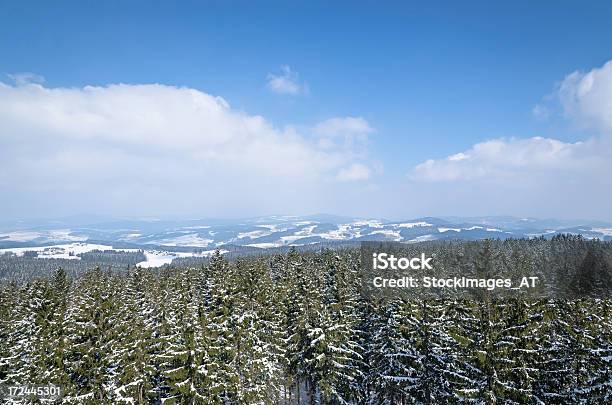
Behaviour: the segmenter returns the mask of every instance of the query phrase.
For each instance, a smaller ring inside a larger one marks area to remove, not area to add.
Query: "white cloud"
[[[355,158],[348,148],[321,149],[316,138],[303,136],[293,129],[279,129],[262,117],[233,110],[225,100],[194,89],[153,84],[149,85],[116,84],[100,87],[88,86],[81,88],[51,88],[29,82],[18,85],[0,84],[0,194],[15,196],[11,201],[3,201],[5,215],[61,206],[70,213],[75,207],[92,213],[97,209],[141,214],[157,213],[162,209],[185,213],[194,212],[217,216],[266,210],[277,213],[291,205],[297,210],[316,210],[303,195],[333,195],[333,182],[341,168],[350,167]]]
[[[478,143],[464,151],[439,159],[430,159],[416,166],[410,173],[406,188],[412,197],[411,201],[414,209],[426,215],[438,215],[441,211],[459,215],[507,215],[567,218],[587,218],[603,220],[612,220],[609,207],[612,202],[612,162],[612,143],[606,138],[591,139],[580,142],[565,142],[553,139],[535,137],[526,139],[494,139]]]
[[[340,181],[355,181],[368,180],[371,176],[371,170],[366,166],[362,164],[358,163],[354,163],[348,167],[340,170],[336,178]]]
[[[477,143],[465,150],[440,159],[429,159],[415,166],[408,174],[410,181],[407,186],[418,190],[421,204],[433,210],[470,213],[481,216],[484,212],[505,213],[522,215],[609,219],[612,200],[612,120],[612,61],[587,73],[574,72],[566,76],[557,87],[555,93],[544,98],[545,104],[536,106],[532,113],[539,118],[547,118],[551,112],[551,100],[558,99],[566,117],[586,128],[598,130],[598,135],[574,142],[538,137],[518,139],[491,139]]]
[[[515,209],[528,202],[534,206],[544,206],[542,202],[559,201],[556,205],[564,207],[565,215],[574,217],[598,215],[609,219],[609,206],[612,200],[612,140],[612,61],[586,73],[574,72],[566,76],[557,87],[555,93],[544,98],[549,105],[537,105],[532,112],[539,118],[546,118],[551,112],[549,106],[552,99],[560,100],[564,115],[584,127],[599,130],[599,135],[575,142],[567,142],[555,139],[538,137],[522,139],[492,139],[477,143],[465,150],[440,159],[429,159],[419,164],[410,171],[409,178],[419,184],[428,184],[427,189],[434,193],[443,193],[452,190],[463,195],[463,203],[478,206],[480,202],[473,196],[465,193],[465,189],[473,189],[491,196],[504,196],[505,202]],[[590,207],[587,214],[584,207]]]
[[[561,103],[567,116],[575,120],[582,125],[612,134],[612,61],[608,61],[602,67],[593,69],[586,73],[576,71],[566,76],[558,88],[558,96]]]
[[[315,128],[315,132],[320,135],[332,137],[337,136],[360,136],[372,133],[374,130],[366,120],[361,117],[352,117],[337,117],[326,120],[318,124]]]
[[[478,143],[467,150],[447,157],[443,159],[430,159],[416,166],[410,175],[414,179],[428,181],[447,181],[476,180],[483,179],[488,181],[499,180],[511,180],[544,172],[560,174],[567,170],[578,171],[588,171],[605,162],[605,155],[601,156],[601,151],[590,142],[567,143],[553,139],[538,137],[525,139],[495,139]]]
[[[281,66],[282,74],[278,75],[272,74],[268,74],[267,79],[267,85],[270,90],[278,94],[293,95],[303,94],[308,92],[308,89],[306,85],[300,83],[298,73],[293,71],[288,65]]]
[[[362,146],[367,140],[369,135],[375,131],[365,119],[361,117],[336,117],[328,119],[318,124],[313,128],[313,132],[319,137],[319,145],[323,148],[329,148],[341,146],[351,148],[358,146]]]
[[[21,143],[29,139],[38,142],[54,144],[65,142],[74,146],[82,144],[116,148],[135,155],[176,154],[198,161],[221,162],[260,168],[284,174],[301,171],[306,167],[318,172],[333,165],[334,157],[329,154],[323,154],[296,133],[280,131],[260,116],[252,116],[232,110],[225,100],[193,89],[159,85],[112,85],[104,87],[64,88],[48,88],[38,85],[10,86],[0,83],[0,119],[3,123],[3,140]]]

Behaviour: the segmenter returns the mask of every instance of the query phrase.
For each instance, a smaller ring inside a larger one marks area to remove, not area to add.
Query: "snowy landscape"
[[[0,0],[0,405],[612,405],[612,1],[319,1],[166,1]]]
[[[402,221],[350,218],[328,215],[313,215],[309,216],[274,216],[235,220],[118,220],[92,221],[71,219],[0,223],[0,254],[13,254],[20,256],[27,252],[41,258],[71,259],[79,260],[79,254],[96,250],[105,251],[111,250],[127,252],[143,251],[147,259],[137,264],[143,267],[154,267],[170,263],[177,258],[210,256],[217,248],[227,253],[227,247],[264,249],[294,246],[332,244],[341,242],[354,243],[365,241],[390,241],[412,243],[427,241],[460,239],[465,240],[552,237],[562,234],[580,235],[587,239],[612,240],[612,224],[599,221],[589,221],[502,217],[456,218],[421,218]]]
[[[550,290],[548,298],[503,298],[477,293],[471,298],[415,299],[396,292],[386,296],[364,295],[360,249],[354,248],[331,249],[324,247],[307,252],[267,253],[227,260],[225,255],[213,253],[205,264],[194,267],[179,265],[153,269],[135,265],[112,270],[96,265],[73,275],[53,265],[58,260],[44,257],[64,254],[55,246],[38,258],[6,259],[7,264],[21,268],[22,276],[42,267],[35,278],[17,278],[0,286],[0,380],[12,385],[25,381],[39,381],[61,388],[61,395],[48,398],[51,403],[98,404],[116,403],[149,404],[447,404],[499,403],[516,404],[606,404],[612,395],[612,243],[575,235],[556,235],[550,238],[427,241],[396,245],[410,258],[425,250],[435,258],[434,267],[464,274],[508,276],[525,272],[542,278]],[[73,242],[71,253],[107,246]],[[82,260],[110,253],[80,253]],[[0,397],[16,404],[7,394],[0,389]]]

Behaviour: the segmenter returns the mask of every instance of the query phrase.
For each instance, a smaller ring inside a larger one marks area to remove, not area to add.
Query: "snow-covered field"
[[[85,253],[96,250],[102,250],[100,251],[111,250],[129,252],[134,252],[139,250],[137,249],[113,249],[113,247],[109,245],[95,244],[79,242],[73,242],[75,243],[63,244],[59,244],[51,246],[33,247],[25,247],[0,249],[0,255],[8,253],[12,253],[18,256],[23,256],[27,252],[36,252],[38,258],[59,259],[80,260],[78,254]]]
[[[156,267],[162,266],[166,264],[170,264],[174,258],[197,257],[207,257],[212,255],[216,250],[210,250],[199,253],[185,252],[173,252],[152,250],[150,251],[145,251],[143,252],[147,260],[137,263],[136,265],[143,268]],[[220,250],[220,253],[223,254],[229,252],[226,250]]]
[[[9,254],[13,254],[17,256],[22,256],[27,252],[36,252],[39,259],[57,259],[80,260],[79,254],[85,253],[97,250],[101,251],[134,252],[140,251],[142,249],[116,249],[109,245],[76,242],[73,243],[39,247],[25,247],[0,249],[0,255]],[[158,250],[142,250],[147,260],[137,263],[137,266],[144,267],[156,267],[171,263],[173,259],[185,257],[206,257],[213,254],[215,250],[210,250],[198,253],[192,252],[174,252]],[[227,253],[227,250],[220,250],[220,253]]]
[[[51,241],[85,241],[88,237],[73,235],[71,229],[53,229],[55,230],[42,231],[24,230],[20,230],[4,233],[0,233],[0,241],[21,242],[26,242],[36,240],[40,242]]]
[[[584,223],[580,221],[545,220],[504,217],[483,217],[442,219],[430,217],[395,222],[371,218],[359,219],[324,215],[318,216],[299,217],[295,216],[273,216],[227,221],[186,220],[182,221],[120,220],[71,227],[69,223],[54,222],[54,228],[48,230],[42,226],[25,229],[22,223],[18,229],[4,228],[0,233],[0,252],[11,251],[17,253],[35,249],[41,257],[77,259],[76,254],[95,249],[112,249],[111,245],[116,244],[148,252],[149,259],[142,264],[168,263],[173,257],[183,257],[176,252],[178,247],[210,250],[231,245],[256,247],[262,249],[294,245],[365,240],[411,242],[446,239],[463,239],[552,237],[557,234],[580,234],[586,238],[598,238],[604,240],[612,240],[612,224],[604,222]],[[43,248],[37,247],[46,244],[54,245]]]
[[[211,239],[202,238],[195,233],[190,233],[185,235],[172,238],[163,239],[158,241],[151,242],[151,244],[157,244],[167,246],[186,246],[203,247],[207,247],[215,240]]]
[[[592,230],[598,232],[599,232],[607,236],[612,236],[612,228],[596,228]]]

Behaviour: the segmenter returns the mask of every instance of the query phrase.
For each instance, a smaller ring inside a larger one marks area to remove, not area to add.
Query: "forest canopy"
[[[0,381],[3,386],[19,384],[52,384],[62,388],[62,397],[56,403],[101,404],[132,403],[260,404],[531,403],[608,403],[612,398],[612,300],[594,298],[498,299],[478,300],[449,299],[410,300],[400,296],[382,299],[362,294],[360,274],[361,258],[359,249],[322,250],[314,253],[297,251],[228,260],[218,253],[200,267],[169,266],[156,270],[131,267],[120,271],[96,267],[71,277],[60,268],[43,277],[3,283],[0,292]],[[543,271],[595,274],[594,280],[604,280],[611,274],[610,244],[564,235],[548,241],[542,239],[448,243],[439,245],[462,266],[489,268],[547,263]]]

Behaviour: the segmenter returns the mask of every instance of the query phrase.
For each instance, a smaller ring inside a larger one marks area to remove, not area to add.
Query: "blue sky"
[[[473,145],[492,139],[527,139],[538,136],[570,144],[602,136],[601,125],[583,125],[583,119],[568,118],[567,106],[559,107],[558,87],[572,71],[587,72],[602,67],[612,56],[612,5],[608,2],[428,2],[417,3],[333,2],[122,2],[64,1],[56,2],[0,1],[0,80],[11,86],[9,75],[30,72],[44,77],[44,88],[80,88],[120,83],[183,86],[225,99],[233,110],[264,117],[273,127],[296,127],[305,139],[312,136],[307,129],[333,117],[358,117],[366,121],[373,130],[364,141],[372,173],[366,186],[352,186],[371,190],[412,188],[405,180],[415,166],[429,159],[439,160],[470,149]],[[398,205],[371,210],[371,214],[403,217],[420,214],[458,215],[471,213],[467,199],[454,213],[452,206],[437,206],[429,212],[426,203],[413,209]],[[278,94],[269,88],[270,75],[282,76],[282,66],[288,66],[299,89],[298,94]],[[321,210],[338,212],[347,202],[339,198],[335,202],[300,206],[299,211]],[[592,207],[570,212],[566,206],[553,213],[569,217],[588,216]],[[512,205],[487,205],[491,214],[510,213]],[[369,207],[354,205],[354,214],[369,214]],[[537,105],[545,105],[546,118],[533,113]],[[547,212],[542,207],[524,213],[540,215]],[[221,215],[237,215],[242,208],[237,208]],[[12,206],[13,215],[26,215]],[[600,207],[596,215],[604,215],[606,210]],[[438,194],[450,189],[439,186]],[[282,205],[273,209],[292,210]],[[353,198],[361,192],[347,193]]]

